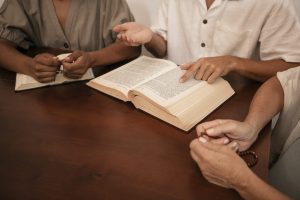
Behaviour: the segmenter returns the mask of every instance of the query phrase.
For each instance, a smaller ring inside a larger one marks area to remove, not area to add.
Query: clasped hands
[[[197,133],[199,138],[192,141],[190,145],[190,152],[193,159],[197,164],[201,170],[203,176],[210,182],[223,187],[230,188],[234,188],[238,185],[245,182],[252,172],[243,160],[238,156],[237,151],[243,151],[248,149],[256,141],[258,134],[258,130],[248,122],[242,122],[231,120],[216,120],[204,123],[197,126]]]
[[[88,53],[80,51],[75,51],[63,60],[59,60],[55,55],[45,53],[36,55],[32,60],[32,64],[30,66],[28,70],[28,74],[30,75],[39,82],[46,83],[55,81],[56,76],[58,71],[59,71],[61,66],[63,66],[63,70],[62,72],[67,78],[76,79],[80,79],[86,72],[91,66],[91,59]]]

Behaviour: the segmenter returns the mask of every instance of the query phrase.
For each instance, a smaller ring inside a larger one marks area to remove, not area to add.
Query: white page
[[[78,79],[71,79],[64,76],[61,72],[56,75],[55,80],[55,81],[47,83],[41,83],[37,81],[33,78],[27,75],[23,74],[17,73],[16,80],[16,85],[15,90],[17,91],[21,90],[34,88],[47,86],[50,85],[56,85],[64,83],[77,81],[86,80],[94,78],[94,75],[91,68],[87,70],[87,71],[83,76],[82,78]],[[61,59],[61,61],[69,55],[71,54],[69,53],[65,54],[62,54],[57,56],[60,61]],[[63,70],[63,68],[61,65],[61,70]]]
[[[180,83],[179,81],[181,76],[183,75],[184,71],[182,70],[178,67],[177,67],[157,77],[143,84],[136,88],[134,89],[136,90],[150,98],[154,101],[162,105],[163,106],[167,106],[177,101],[183,97],[194,91],[194,89],[201,87],[201,85],[205,83],[202,81],[195,80],[194,78],[190,78],[189,80],[184,83]]]
[[[176,64],[175,64],[170,61],[142,56],[139,58],[115,70],[97,78],[91,81],[93,82],[104,85],[108,87],[118,88],[123,93],[127,95],[128,91],[168,71],[174,68],[177,68]]]

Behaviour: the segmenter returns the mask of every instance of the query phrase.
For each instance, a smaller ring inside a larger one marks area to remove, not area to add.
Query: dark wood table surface
[[[235,191],[222,188],[208,183],[202,176],[198,168],[189,155],[189,142],[196,137],[195,128],[188,134],[134,108],[132,104],[123,102],[89,88],[82,82],[14,93],[15,73],[0,69],[0,199],[167,199],[241,199]],[[244,79],[237,75],[231,75],[228,79],[236,91],[235,95],[205,119],[227,118],[242,120],[247,113],[251,99],[260,84]],[[268,171],[270,128],[266,127],[262,132],[258,140],[252,148],[259,155],[259,162],[253,169],[259,177],[266,179]]]

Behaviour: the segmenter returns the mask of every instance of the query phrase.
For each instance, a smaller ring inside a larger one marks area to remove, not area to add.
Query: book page
[[[79,79],[71,79],[64,76],[63,73],[58,73],[56,76],[56,77],[55,81],[47,83],[41,83],[37,81],[33,78],[27,75],[21,74],[18,73],[16,77],[16,83],[15,90],[18,91],[30,89],[35,88],[48,86],[57,85],[65,83],[80,81],[87,80],[94,78],[94,73],[93,75],[92,69],[88,69],[88,71]]]
[[[48,83],[41,83],[37,81],[33,78],[27,75],[23,74],[17,73],[16,80],[15,90],[18,91],[35,88],[48,86],[51,85],[56,85],[65,83],[78,81],[87,80],[94,78],[94,75],[92,69],[88,69],[86,73],[84,74],[82,78],[78,79],[71,79],[64,76],[62,72],[61,72],[59,72],[56,76],[55,81]],[[61,59],[61,61],[69,55],[71,54],[69,53],[65,54],[62,54],[57,56],[60,61]],[[61,65],[61,71],[63,70],[63,67]]]
[[[91,81],[97,84],[103,85],[120,90],[123,93],[127,95],[128,91],[168,71],[174,68],[177,68],[176,64],[166,60],[153,58],[143,56],[115,70],[97,78]]]
[[[166,107],[175,102],[186,96],[205,83],[206,82],[195,80],[194,78],[190,78],[189,80],[184,83],[179,82],[181,76],[183,75],[184,71],[177,67],[172,70],[168,71],[168,72],[157,77],[156,78],[145,83],[134,89],[136,91],[143,94],[149,98],[153,101],[164,107]]]

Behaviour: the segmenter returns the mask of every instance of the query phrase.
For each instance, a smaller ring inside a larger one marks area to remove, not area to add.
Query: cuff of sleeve
[[[265,59],[267,58],[261,59],[265,61],[270,60],[274,60],[281,59],[285,61],[285,62],[294,63],[300,63],[300,54],[298,55],[288,55],[277,57],[269,58]]]
[[[277,72],[277,75],[276,75],[281,85],[284,86],[286,82],[286,80],[285,76],[286,78],[285,73],[287,72]]]
[[[17,46],[22,48],[25,49],[29,49],[30,45],[30,42],[25,40],[26,36],[26,35],[19,30],[11,30],[8,28],[2,25],[0,28],[0,38],[10,41],[17,45]]]
[[[167,31],[156,27],[151,27],[150,29],[155,33],[159,35],[165,40],[167,41]]]
[[[295,82],[294,83],[294,85],[298,86],[299,84],[298,79],[299,81],[300,73],[300,66],[292,68],[291,68],[285,71],[277,73],[277,77],[281,84],[284,89],[289,83]]]

